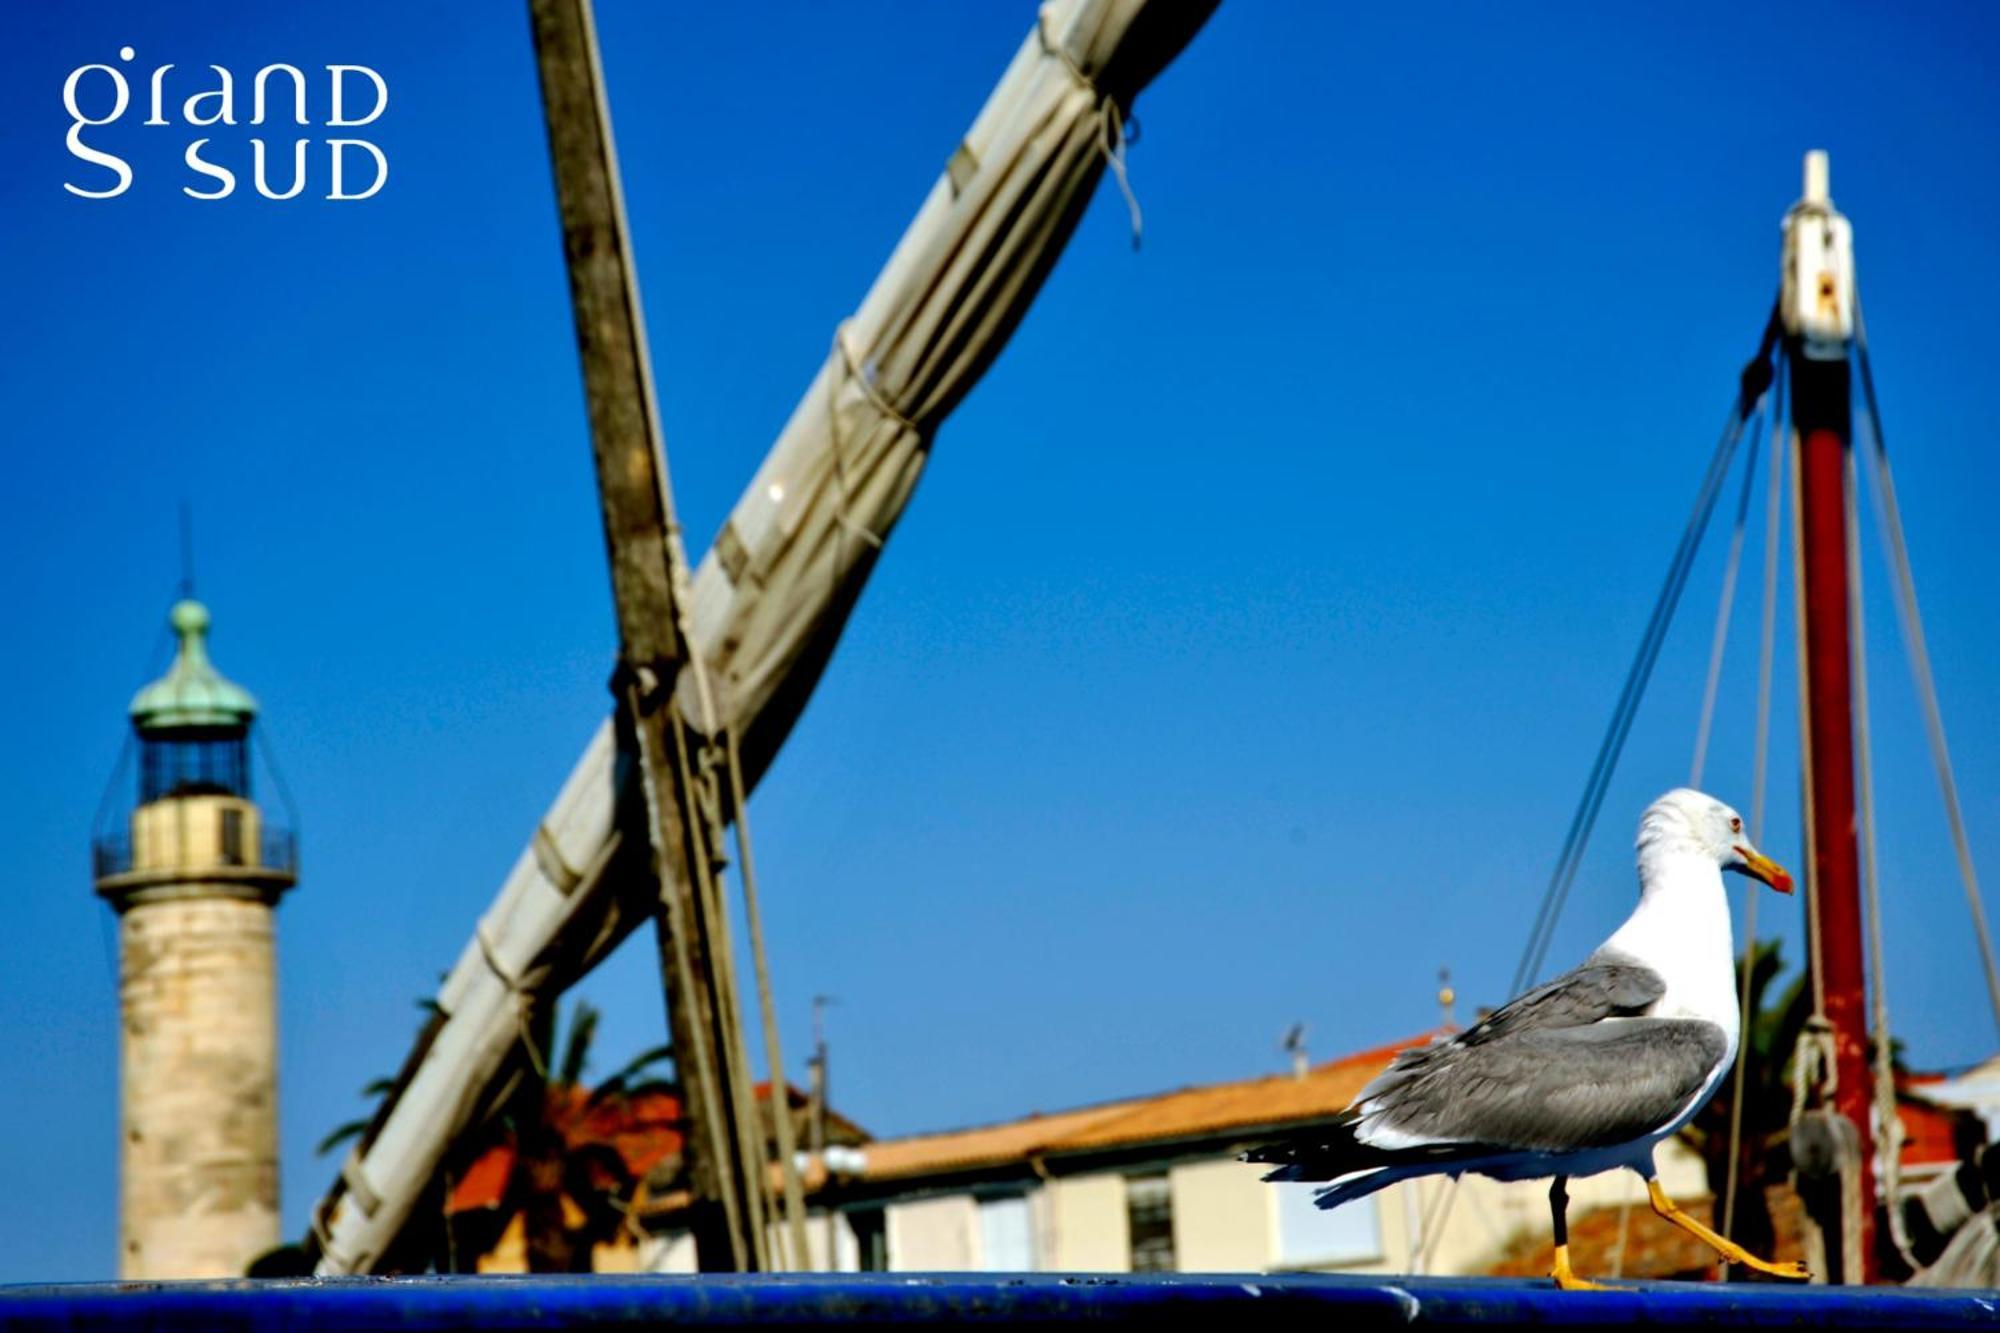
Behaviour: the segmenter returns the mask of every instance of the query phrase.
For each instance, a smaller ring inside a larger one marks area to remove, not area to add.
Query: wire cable
[[[1774,354],[1780,329],[1775,303],[1757,352],[1741,373],[1738,395],[1730,411],[1638,649],[1628,673],[1545,891],[1512,983],[1512,992],[1519,993],[1540,971],[1623,748],[1712,514],[1750,413],[1772,383]]]
[[[1782,362],[1772,390],[1770,464],[1765,520],[1765,557],[1753,760],[1750,832],[1754,844],[1763,845],[1767,789],[1770,727],[1776,636],[1776,606],[1786,458],[1785,439],[1786,385]],[[1745,894],[1742,970],[1739,981],[1739,1055],[1733,1072],[1728,1159],[1721,1226],[1722,1235],[1732,1238],[1740,1174],[1743,1108],[1749,1058],[1752,1054],[1751,980],[1757,945],[1758,893]]]
[[[1870,439],[1871,474],[1896,594],[1896,604],[1959,868],[1971,915],[1997,1030],[2000,1030],[2000,977],[1954,777],[1939,700],[1922,625],[1910,560],[1892,477],[1867,342],[1865,321],[1857,290],[1855,303],[1856,349]]]
[[[1751,441],[1738,500],[1714,629],[1688,786],[1698,789],[1701,784],[1716,704],[1744,542],[1748,512],[1757,472],[1758,452],[1762,435],[1761,414],[1752,418],[1748,431]]]
[[[1857,451],[1848,449],[1844,474],[1845,543],[1849,598],[1849,634],[1858,800],[1857,820],[1861,855],[1861,885],[1864,896],[1872,1037],[1872,1097],[1877,1126],[1877,1148],[1888,1233],[1903,1263],[1914,1272],[1920,1265],[1915,1261],[1900,1206],[1902,1152],[1905,1136],[1897,1104],[1886,977],[1874,786],[1859,515],[1859,479]]]

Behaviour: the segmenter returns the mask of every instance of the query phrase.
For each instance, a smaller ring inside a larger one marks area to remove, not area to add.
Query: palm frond
[[[559,1069],[559,1081],[570,1086],[580,1085],[600,1016],[597,1008],[584,1001],[578,1001],[572,1011],[569,1028]]]
[[[346,1142],[357,1139],[367,1130],[368,1122],[364,1120],[353,1120],[338,1126],[319,1142],[315,1149],[316,1155],[324,1157],[329,1154]]]
[[[587,1105],[594,1105],[619,1097],[633,1097],[643,1093],[670,1089],[669,1081],[658,1078],[642,1079],[641,1076],[654,1066],[671,1058],[671,1046],[662,1045],[642,1053],[616,1072],[594,1086],[587,1101]]]

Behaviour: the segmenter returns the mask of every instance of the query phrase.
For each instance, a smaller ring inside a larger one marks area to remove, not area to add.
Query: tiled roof
[[[1310,1069],[1304,1077],[1275,1076],[1188,1088],[982,1127],[882,1141],[867,1145],[865,1180],[886,1181],[1007,1165],[1062,1154],[1178,1141],[1244,1130],[1323,1120],[1339,1114],[1397,1051],[1422,1044],[1435,1034],[1426,1034],[1352,1055]]]
[[[634,1179],[643,1181],[657,1168],[668,1168],[679,1159],[685,1142],[680,1102],[671,1092],[652,1090],[590,1102],[587,1088],[573,1087],[550,1095],[567,1097],[567,1104],[553,1109],[571,1148],[592,1144],[610,1146],[619,1154]],[[502,1206],[514,1168],[516,1151],[511,1138],[491,1145],[453,1184],[445,1209],[449,1214]],[[827,1112],[828,1137],[832,1143],[850,1145],[866,1141],[866,1132],[830,1108]],[[807,1094],[787,1084],[787,1103],[796,1111],[810,1104]],[[770,1083],[757,1082],[753,1091],[760,1105],[770,1102]]]
[[[590,1104],[588,1088],[551,1089],[551,1096],[566,1096],[569,1104],[559,1112],[563,1136],[572,1148],[592,1144],[608,1145],[617,1152],[634,1179],[643,1179],[649,1170],[681,1152],[684,1140],[679,1099],[667,1092],[644,1092],[632,1097],[611,1098]],[[472,1163],[462,1178],[454,1182],[445,1208],[448,1214],[503,1205],[517,1154],[512,1139],[495,1144]]]
[[[1906,1074],[1898,1076],[1898,1116],[1905,1134],[1900,1160],[1905,1167],[1957,1165],[1962,1156],[1967,1132],[1977,1137],[1981,1132],[1970,1112],[1935,1103],[1926,1096],[1927,1091],[1945,1083],[1941,1075]]]
[[[1049,1151],[1050,1146],[1098,1121],[1130,1110],[1136,1103],[1128,1101],[1042,1115],[1002,1124],[876,1142],[866,1147],[866,1178],[872,1180],[898,1178],[1026,1160]]]

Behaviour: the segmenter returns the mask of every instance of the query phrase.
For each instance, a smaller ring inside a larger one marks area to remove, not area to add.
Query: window
[[[849,1211],[845,1216],[853,1235],[856,1249],[856,1267],[863,1272],[888,1271],[888,1250],[884,1210],[878,1209]]]
[[[978,1201],[981,1267],[984,1272],[1018,1272],[1034,1270],[1033,1231],[1028,1198],[1023,1194],[983,1198]]]
[[[1160,1174],[1130,1177],[1125,1181],[1130,1251],[1131,1272],[1176,1272],[1171,1189],[1169,1176]]]
[[[173,796],[208,794],[250,795],[247,741],[242,728],[186,728],[142,738],[140,750],[140,800],[142,804]]]
[[[1284,1268],[1325,1268],[1374,1260],[1382,1256],[1377,1198],[1367,1196],[1331,1210],[1318,1209],[1313,1197],[1318,1187],[1310,1184],[1280,1184],[1274,1187],[1277,1194],[1279,1252],[1277,1266]]]
[[[226,808],[220,812],[220,860],[223,865],[240,866],[245,864],[243,845],[243,816],[241,810]]]

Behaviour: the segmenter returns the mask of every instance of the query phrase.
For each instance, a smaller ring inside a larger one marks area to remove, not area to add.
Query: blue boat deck
[[[1242,1333],[1266,1329],[1310,1329],[1322,1333],[1415,1326],[1709,1327],[1943,1329],[2000,1326],[2000,1292],[1654,1283],[1603,1293],[1562,1293],[1543,1282],[1478,1279],[1398,1279],[1328,1276],[867,1275],[828,1276],[361,1278],[0,1287],[0,1329],[13,1330],[403,1330],[560,1328],[618,1330],[663,1327],[728,1330],[750,1327],[995,1325],[1157,1327],[1191,1320],[1196,1328]]]

